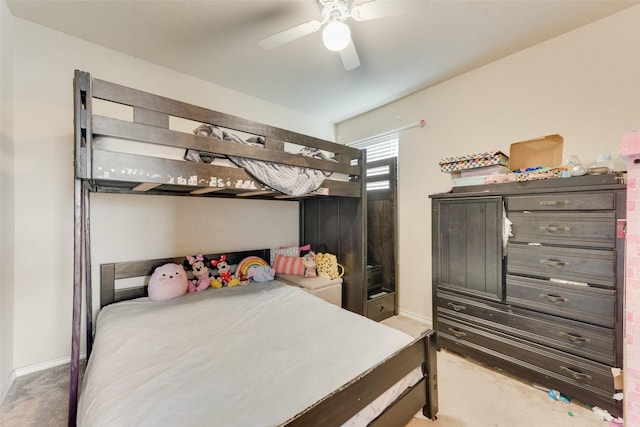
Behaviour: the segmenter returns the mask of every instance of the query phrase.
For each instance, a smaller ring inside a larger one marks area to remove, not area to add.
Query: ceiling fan
[[[330,50],[339,52],[345,69],[350,70],[356,68],[361,64],[351,37],[349,26],[344,22],[350,18],[356,21],[365,21],[404,13],[403,8],[396,8],[398,3],[372,0],[358,5],[352,5],[352,0],[318,0],[322,20],[311,20],[275,34],[259,41],[259,45],[265,49],[273,49],[299,38],[317,31],[324,26],[323,35],[323,41],[326,48]]]

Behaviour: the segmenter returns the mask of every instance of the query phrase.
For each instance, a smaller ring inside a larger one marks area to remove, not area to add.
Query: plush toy
[[[262,282],[269,281],[273,280],[275,275],[275,271],[271,266],[266,265],[264,266],[254,266],[250,267],[247,273],[247,277],[251,280],[258,282]]]
[[[236,286],[241,283],[239,277],[233,277],[230,267],[226,261],[226,255],[222,255],[219,260],[212,260],[211,262],[212,266],[216,268],[220,279],[215,281],[218,282],[214,285],[213,280],[211,286],[216,287],[221,287],[226,285],[228,287],[232,287]]]
[[[156,268],[153,273],[149,281],[148,288],[148,294],[150,299],[154,301],[166,300],[178,297],[183,295],[187,292],[188,282],[187,274],[182,265],[171,263],[167,263]]]
[[[308,253],[303,256],[304,273],[304,277],[313,278],[317,277],[316,264],[316,256],[313,251],[309,251]]]
[[[189,282],[187,290],[189,292],[198,292],[206,289],[210,286],[209,267],[208,269],[209,260],[201,254],[194,256],[187,256],[183,264],[186,269],[190,268],[195,279]]]

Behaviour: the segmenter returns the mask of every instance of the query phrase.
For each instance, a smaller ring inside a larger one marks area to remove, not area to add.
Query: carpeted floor
[[[415,418],[405,427],[537,427],[541,426],[582,427],[606,427],[607,423],[598,419],[592,411],[579,404],[555,401],[548,397],[546,393],[520,381],[446,351],[439,351],[438,358],[439,413],[436,421]],[[0,427],[51,427],[66,426],[67,420],[69,365],[65,365],[17,378],[0,408]],[[383,321],[387,324],[415,336],[426,328],[425,324],[399,315]]]
[[[69,364],[63,365],[17,378],[0,407],[0,427],[38,427],[43,426],[50,427],[67,425],[68,411],[69,381]]]

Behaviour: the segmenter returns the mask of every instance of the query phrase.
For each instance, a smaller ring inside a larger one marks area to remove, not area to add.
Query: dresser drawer
[[[513,237],[509,241],[518,242],[532,242],[573,246],[601,247],[606,248],[615,248],[616,229],[615,212],[511,212],[508,216],[513,223],[512,228]]]
[[[507,273],[535,276],[546,278],[554,278],[582,282],[610,287],[614,287],[616,282],[615,265],[615,251],[592,249],[585,249],[539,246],[511,243],[508,248]]]
[[[531,278],[507,275],[507,303],[518,307],[522,307],[571,319],[608,327],[615,327],[615,290],[594,288],[586,286],[567,285]]]
[[[482,349],[494,355],[507,360],[511,363],[533,370],[544,377],[552,377],[572,385],[587,389],[591,393],[597,393],[611,396],[614,392],[610,366],[542,346],[462,321],[444,316],[438,320],[438,333],[440,342],[447,348],[446,341]]]
[[[437,319],[442,316],[474,323],[563,351],[613,366],[615,362],[614,330],[610,329],[519,308],[465,299],[454,295],[438,294]]]
[[[551,211],[599,210],[611,210],[615,209],[615,194],[612,192],[582,192],[578,193],[550,193],[537,195],[511,196],[507,197],[507,207],[509,212],[514,211],[538,211],[542,210]]]
[[[367,317],[371,319],[376,321],[380,321],[392,316],[395,314],[395,294],[392,293],[383,297],[376,298],[368,301],[367,304]]]

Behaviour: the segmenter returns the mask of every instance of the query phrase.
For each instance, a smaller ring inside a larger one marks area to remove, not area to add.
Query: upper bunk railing
[[[242,169],[183,160],[180,153],[190,150],[224,156],[232,156],[325,171],[328,176],[319,189],[303,196],[320,195],[351,197],[363,197],[365,152],[347,146],[214,111],[91,77],[89,73],[76,70],[74,82],[75,148],[75,176],[90,181],[95,191],[201,195],[216,193],[220,195],[245,197],[292,198],[269,188]],[[264,144],[260,147],[240,144],[212,137],[200,136],[188,131],[172,129],[171,122],[175,118],[195,124],[210,124],[226,130],[260,137]],[[100,137],[110,137],[154,147],[177,150],[178,156],[163,157],[148,153],[120,151],[96,146],[95,141]],[[116,104],[131,110],[126,118],[96,114],[93,103],[97,100]],[[311,147],[328,154],[329,159],[310,157],[285,151],[286,147]]]

